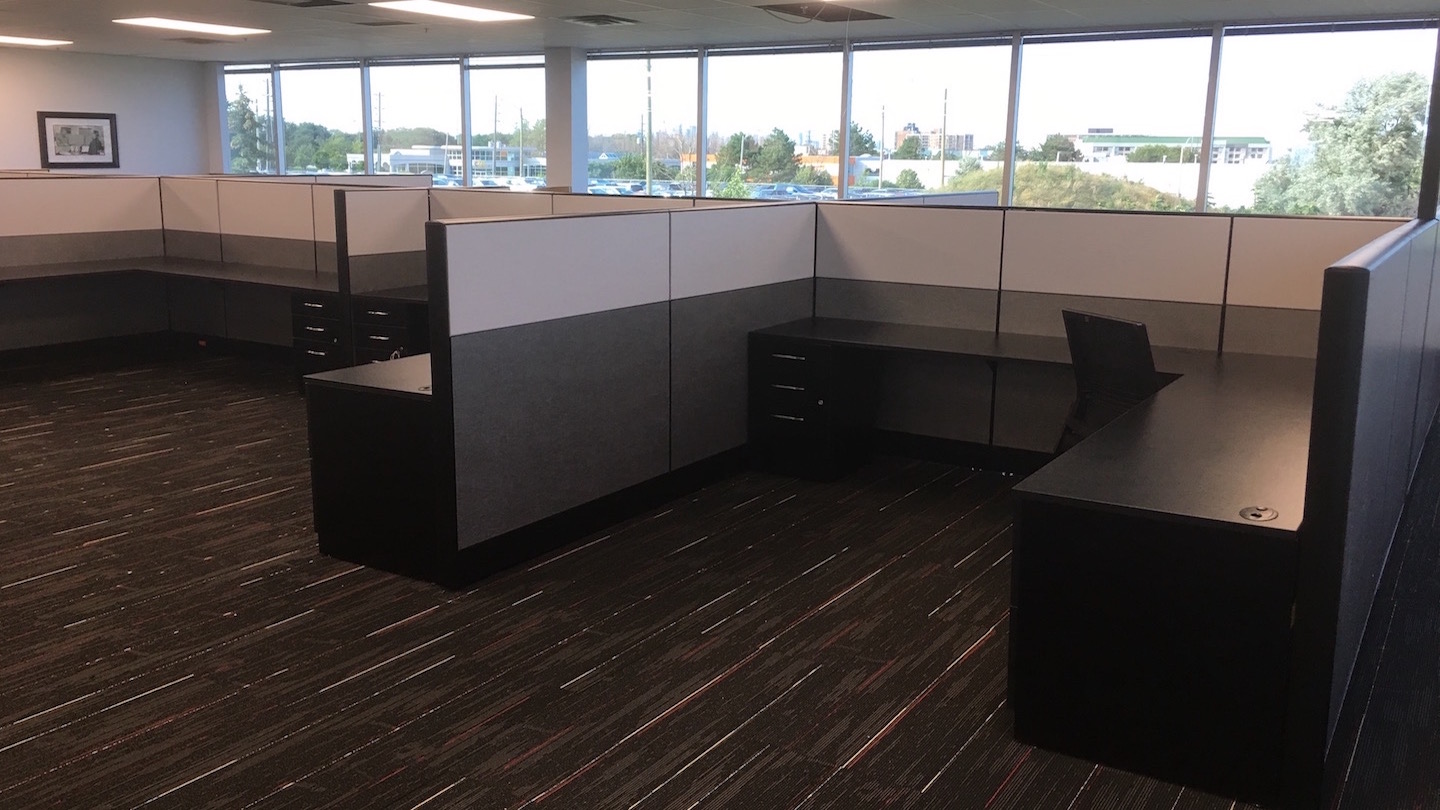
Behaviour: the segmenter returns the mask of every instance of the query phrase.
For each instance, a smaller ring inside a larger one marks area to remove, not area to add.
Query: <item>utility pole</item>
[[[886,138],[885,117],[885,108],[882,104],[879,151],[879,173],[877,183],[877,189],[883,189],[885,150],[884,142]]]
[[[651,59],[647,57],[646,62],[647,105],[646,116],[645,147],[645,191],[647,195],[653,193],[652,145],[653,137],[653,88],[651,66]]]
[[[519,139],[517,165],[517,174],[522,178],[525,176],[524,171],[524,150],[525,128],[525,121],[523,113],[523,106],[519,110]]]
[[[493,127],[493,132],[491,144],[490,165],[490,173],[492,177],[497,176],[498,158],[498,94],[494,96]]]
[[[948,144],[948,87],[943,91],[942,102],[942,123],[940,145],[941,158],[940,163],[940,185],[943,190],[945,183],[945,173],[946,155]]]

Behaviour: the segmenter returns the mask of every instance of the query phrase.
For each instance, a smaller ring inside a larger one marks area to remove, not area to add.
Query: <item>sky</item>
[[[1050,133],[1078,134],[1089,128],[1111,128],[1118,134],[1197,136],[1202,128],[1211,41],[1209,36],[1183,39],[1031,44],[1023,49],[1019,144],[1034,147]],[[1218,97],[1216,136],[1267,136],[1279,155],[1306,142],[1301,126],[1319,104],[1339,104],[1355,81],[1401,70],[1432,74],[1436,37],[1434,30],[1232,36],[1225,38]],[[926,131],[944,126],[950,134],[973,134],[977,148],[1004,140],[1010,64],[1008,45],[914,51],[857,51],[854,56],[853,119],[892,148],[894,133],[909,122]],[[710,59],[709,130],[727,135],[741,130],[760,138],[778,126],[799,143],[808,137],[821,144],[840,124],[841,56],[836,53],[716,57]],[[458,69],[441,65],[372,68],[378,123],[387,128],[425,126],[458,133],[461,108]],[[307,120],[347,131],[361,130],[359,69],[284,71],[281,91],[288,121]],[[595,60],[588,65],[589,127],[592,135],[642,131],[646,105],[645,60]],[[513,131],[523,114],[527,124],[544,115],[543,69],[472,70],[472,113],[475,132]],[[696,59],[652,60],[654,129],[666,132],[693,127],[696,119]],[[229,78],[232,89],[243,82],[252,98],[265,98],[265,75]]]

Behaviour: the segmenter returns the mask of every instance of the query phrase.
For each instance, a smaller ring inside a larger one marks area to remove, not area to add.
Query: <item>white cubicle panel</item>
[[[220,234],[218,191],[218,182],[212,178],[161,177],[160,188],[164,225],[167,231],[172,230],[210,234]]]
[[[671,298],[678,299],[812,278],[814,273],[816,205],[807,203],[775,206],[719,208],[672,212],[670,219]]]
[[[921,195],[920,200],[923,205],[930,206],[952,206],[995,207],[1000,205],[999,191],[986,191],[971,191]]]
[[[1004,213],[997,210],[929,209],[907,206],[821,203],[819,209],[816,252],[818,277],[855,280],[994,290],[999,284]]]
[[[448,305],[451,335],[460,335],[665,301],[669,300],[669,214],[648,212],[624,215],[462,223],[447,223],[447,251],[449,259]]]
[[[336,229],[335,192],[347,188],[329,184],[311,186],[312,212],[315,241],[332,243],[337,241]]]
[[[1226,303],[1260,307],[1319,310],[1325,269],[1367,243],[1404,224],[1402,219],[1252,217],[1235,217]]]
[[[389,175],[321,175],[315,178],[316,182],[333,185],[399,188],[431,188],[434,180],[429,175],[391,174]]]
[[[218,196],[222,232],[227,235],[313,241],[315,237],[315,205],[312,186],[303,183],[236,181],[227,179],[219,182]]]
[[[639,196],[575,194],[552,194],[553,215],[576,215],[630,211],[690,209],[695,207],[693,199]]]
[[[0,179],[0,236],[23,236],[160,230],[162,226],[160,188],[157,178],[48,178]]]
[[[347,190],[345,197],[348,248],[349,256],[425,251],[425,224],[429,217],[429,200],[425,189],[394,188],[390,189]]]
[[[1007,213],[1004,246],[1003,290],[1082,296],[1125,298],[1220,305],[1223,300],[1230,220],[1225,216],[1014,210]]]
[[[726,207],[734,207],[738,206],[771,204],[774,201],[742,199],[716,198],[705,198],[693,198],[693,205],[697,208]]]
[[[506,190],[483,190],[436,188],[430,190],[431,219],[465,219],[549,216],[553,214],[552,194],[540,192],[514,192]]]

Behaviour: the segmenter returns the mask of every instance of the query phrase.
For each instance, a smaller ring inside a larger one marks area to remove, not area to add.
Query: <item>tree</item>
[[[983,147],[978,150],[985,159],[995,161],[1000,160],[1004,160],[1008,152],[1008,146],[1007,142],[1003,140],[989,146]]]
[[[1086,172],[1076,165],[1063,167],[1032,162],[1019,164],[1016,168],[1013,205],[1054,208],[1167,211],[1193,211],[1193,202],[1176,194],[1163,192],[1143,184],[1109,175]],[[1002,171],[999,167],[951,177],[945,187],[948,191],[997,190],[1003,181]]]
[[[642,180],[646,177],[644,155],[631,153],[624,155],[614,162],[610,176],[621,179]],[[651,166],[652,172],[651,177],[655,180],[669,180],[674,179],[675,173],[673,169],[657,162],[652,162]]]
[[[1310,147],[1275,163],[1256,183],[1255,211],[1268,213],[1412,217],[1416,214],[1429,88],[1428,78],[1414,72],[1388,75],[1356,82],[1338,107],[1325,107],[1305,127]]]
[[[1052,162],[1077,162],[1081,160],[1081,154],[1071,139],[1061,134],[1052,134],[1037,148],[1033,150],[1017,150],[1017,160],[1023,160]]]
[[[923,159],[924,156],[919,137],[912,136],[905,139],[901,146],[894,150],[891,155],[892,159],[903,160],[908,160]]]
[[[850,146],[849,155],[866,155],[879,154],[879,148],[872,134],[852,121],[849,126]],[[835,155],[840,154],[839,131],[837,128],[827,138],[826,154]]]
[[[759,146],[753,138],[742,133],[735,133],[716,152],[716,166],[740,167],[754,161],[756,154],[759,150]]]
[[[799,167],[800,160],[796,153],[796,143],[782,130],[776,127],[759,146],[759,151],[750,164],[750,176],[758,181],[765,182],[788,182],[793,180]]]
[[[907,168],[901,171],[896,178],[895,185],[900,188],[911,189],[923,189],[924,185],[916,173],[913,169]]]
[[[834,186],[834,179],[827,171],[808,165],[802,165],[797,171],[793,179],[794,183],[802,185]]]
[[[269,116],[260,114],[255,108],[255,104],[241,87],[237,96],[229,102],[227,112],[230,140],[230,170],[236,173],[269,172],[273,170],[274,153]]]
[[[1167,146],[1159,144],[1146,144],[1133,149],[1126,157],[1127,162],[1138,163],[1175,163],[1179,162],[1198,163],[1199,145],[1191,146]]]

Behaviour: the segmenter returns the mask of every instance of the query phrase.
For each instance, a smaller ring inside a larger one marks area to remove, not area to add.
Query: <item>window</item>
[[[372,121],[375,143],[369,156],[374,173],[427,174],[435,176],[438,182],[456,183],[463,173],[459,61],[451,59],[371,66]]]
[[[272,174],[278,171],[275,146],[274,111],[274,97],[271,69],[267,66],[241,66],[227,70],[225,75],[228,133],[228,172],[238,174]]]
[[[363,173],[365,167],[363,139],[363,122],[361,78],[358,64],[317,67],[282,67],[279,72],[284,130],[285,171],[290,174],[341,173]]]
[[[1212,169],[1209,195],[1218,209],[1301,215],[1415,216],[1416,211],[1430,82],[1434,67],[1436,37],[1433,29],[1417,29],[1266,33],[1263,29],[1226,31],[1218,89],[1215,142],[1246,140],[1251,159],[1227,159]]]
[[[897,50],[858,50],[854,53],[849,197],[887,196],[905,189],[996,190],[1002,182],[1011,50],[1009,44]],[[837,153],[838,131],[830,133],[824,146],[827,154]]]
[[[546,139],[546,94],[543,56],[528,57],[472,58],[467,63],[470,79],[471,131],[470,155],[473,185],[505,185],[526,178],[543,178],[545,174]]]
[[[1201,148],[1212,36],[1202,35],[1153,38],[1067,41],[1028,39],[1024,43],[1017,137],[1017,163],[1012,201],[1019,206],[1132,210],[1193,210],[1199,175],[1198,153]],[[1118,147],[1110,157],[1085,160],[1089,143],[1100,139]]]
[[[839,51],[712,55],[709,60],[709,114],[707,196],[784,199],[836,197],[837,157],[822,154],[829,136],[839,128],[842,64]]]
[[[647,194],[661,196],[683,196],[694,195],[697,105],[698,58],[694,55],[591,59],[587,64],[589,181],[592,193]]]

